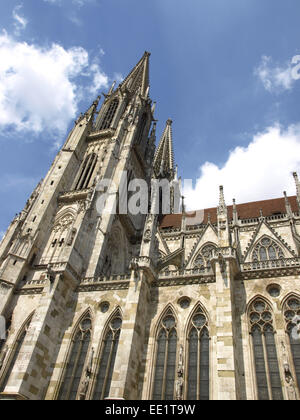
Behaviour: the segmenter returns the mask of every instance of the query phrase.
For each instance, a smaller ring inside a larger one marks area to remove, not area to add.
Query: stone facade
[[[0,316],[5,317],[8,330],[7,339],[1,342],[0,371],[0,399],[52,400],[59,399],[183,399],[298,399],[300,380],[300,343],[290,335],[299,333],[300,303],[300,184],[295,173],[296,196],[253,203],[226,205],[222,186],[217,208],[188,214],[182,205],[182,214],[114,214],[108,211],[99,214],[97,204],[104,193],[97,188],[100,179],[110,179],[119,187],[122,172],[126,170],[130,179],[141,178],[151,185],[151,179],[166,179],[171,182],[171,212],[175,210],[174,189],[180,184],[174,165],[171,120],[167,121],[159,146],[155,149],[156,133],[155,106],[149,97],[149,53],[146,53],[117,89],[113,85],[98,111],[100,97],[95,101],[87,112],[79,117],[44,180],[39,183],[23,210],[11,223],[0,245]],[[118,194],[112,194],[105,202],[105,209],[118,198]]]

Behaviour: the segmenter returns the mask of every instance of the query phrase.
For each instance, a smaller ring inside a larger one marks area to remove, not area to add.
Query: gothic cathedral
[[[5,321],[7,332],[0,342],[0,399],[27,400],[101,400],[105,399],[144,400],[294,400],[300,398],[300,183],[295,172],[296,196],[249,203],[226,205],[222,186],[215,207],[198,212],[186,212],[182,201],[180,213],[175,211],[175,188],[179,182],[173,156],[172,121],[168,120],[160,141],[156,148],[155,104],[149,97],[149,53],[145,52],[142,58],[119,86],[113,85],[100,104],[100,96],[85,113],[79,116],[46,176],[35,189],[24,209],[11,223],[0,245],[0,315]],[[167,180],[171,186],[169,190],[171,204],[169,214],[162,211],[161,194],[153,195],[159,207],[158,214],[151,213],[149,205],[145,214],[119,211],[132,194],[120,194],[118,190],[108,195],[101,214],[97,205],[104,192],[97,187],[102,179],[110,180],[118,188],[123,172],[127,173],[127,183],[135,179],[144,180],[150,191],[153,180]],[[112,202],[117,211],[108,211]]]

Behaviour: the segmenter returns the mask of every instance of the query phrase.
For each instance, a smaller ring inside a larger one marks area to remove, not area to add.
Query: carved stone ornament
[[[92,348],[91,356],[89,362],[87,366],[86,365],[85,374],[83,379],[81,382],[79,396],[80,396],[80,400],[85,400],[89,385],[91,377],[92,372],[92,368],[94,356],[94,349]]]

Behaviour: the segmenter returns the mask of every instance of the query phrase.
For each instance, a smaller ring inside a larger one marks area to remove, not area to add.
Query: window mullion
[[[262,333],[263,353],[264,351],[265,366],[267,382],[268,389],[269,395],[269,399],[272,400],[272,389],[270,375],[268,358],[266,346],[266,342],[265,335],[266,334]]]
[[[198,336],[197,356],[197,400],[200,400],[200,349],[201,345],[200,340],[200,335],[201,331],[197,330]]]

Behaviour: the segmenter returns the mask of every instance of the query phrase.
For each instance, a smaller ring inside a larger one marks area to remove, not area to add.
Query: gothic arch
[[[278,345],[276,337],[276,328],[273,305],[264,297],[258,295],[248,303],[247,314],[249,333],[249,342],[253,361],[252,368],[252,372],[254,380],[256,400],[279,400],[283,399],[283,395],[280,371],[278,360]]]
[[[293,298],[293,297],[297,299],[300,299],[300,293],[294,292],[289,292],[289,293],[285,295],[282,299],[280,303],[280,307],[281,305],[282,310],[284,310],[284,307],[289,299]]]
[[[203,312],[207,319],[207,323],[208,329],[209,331],[211,324],[211,319],[207,310],[206,309],[205,305],[199,301],[195,303],[195,304],[191,310],[187,318],[186,323],[184,329],[184,336],[185,338],[187,334],[193,317],[196,313],[199,308],[202,312]]]
[[[8,382],[11,375],[12,371],[20,352],[23,346],[27,333],[29,327],[35,312],[34,310],[27,318],[23,323],[18,332],[10,349],[9,353],[6,358],[4,354],[4,366],[0,375],[0,392],[3,392]]]
[[[113,371],[115,363],[123,321],[123,315],[119,306],[109,316],[104,326],[101,336],[96,355],[94,380],[93,380],[90,393],[93,400],[102,400],[109,396],[111,386]]]
[[[118,111],[119,107],[120,107],[121,99],[119,95],[116,95],[110,99],[104,106],[103,113],[101,118],[99,122],[99,130],[104,130],[109,129],[111,128]]]
[[[253,245],[251,251],[251,261],[255,262],[273,260],[277,260],[285,257],[284,247],[276,240],[268,235],[264,234],[259,238],[256,241]]]
[[[162,320],[169,310],[170,310],[175,318],[177,327],[178,329],[178,318],[176,312],[175,306],[170,302],[168,302],[165,307],[158,316],[157,315],[155,320],[154,320],[150,335],[154,337],[156,337],[158,332],[159,326]]]
[[[194,268],[201,268],[203,265],[203,268],[208,267],[210,267],[209,256],[210,258],[212,250],[217,249],[217,245],[215,243],[211,242],[205,242],[200,248],[196,254],[192,261],[191,267]],[[199,263],[197,263],[197,260],[199,260]]]
[[[198,302],[194,307],[188,318],[185,330],[185,381],[185,399],[202,400],[208,400],[210,397],[210,389],[211,367],[210,358],[211,351],[210,328],[210,322],[208,314],[202,304]]]
[[[76,317],[76,321],[74,321],[70,327],[71,333],[71,339],[73,338],[76,331],[76,330],[81,322],[82,322],[84,318],[89,317],[90,317],[92,324],[92,329],[93,327],[95,316],[94,310],[89,306],[85,309]]]
[[[175,386],[178,352],[178,320],[173,305],[169,303],[165,308],[157,319],[154,331],[155,333],[154,337],[155,339],[151,357],[151,373],[150,378],[151,382],[150,391],[150,399],[173,400],[175,395]]]
[[[56,395],[58,400],[73,400],[77,399],[81,384],[84,368],[86,366],[92,344],[93,322],[93,316],[91,308],[89,307],[80,315],[72,329],[71,337],[70,340],[64,361],[64,366],[63,366],[58,384]]]
[[[250,309],[252,304],[257,300],[263,300],[267,305],[271,307],[273,314],[274,312],[274,303],[265,296],[261,294],[257,294],[251,298],[248,302],[246,306],[246,311],[244,312],[248,315],[246,316],[249,317]]]

